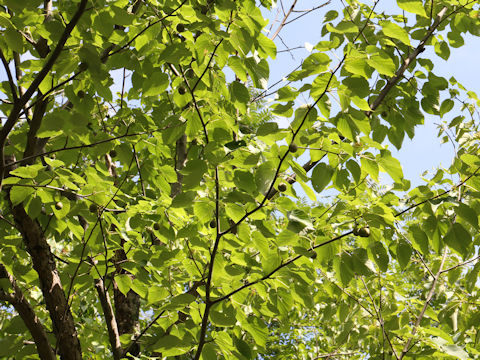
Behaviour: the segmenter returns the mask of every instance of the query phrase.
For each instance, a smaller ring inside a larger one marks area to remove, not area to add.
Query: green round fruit
[[[81,99],[85,97],[85,92],[83,90],[79,90],[77,93],[77,97]]]
[[[160,231],[160,224],[159,223],[155,223],[153,226],[154,230],[158,231],[159,229]]]
[[[190,79],[194,78],[195,74],[194,70],[190,68],[185,72],[185,76]]]
[[[186,89],[183,85],[179,87],[178,90],[178,91],[180,95],[184,95],[186,93]]]
[[[312,259],[316,259],[317,257],[317,253],[313,250],[311,250],[310,253],[310,258]]]
[[[369,237],[370,235],[370,230],[368,226],[364,226],[366,227],[356,227],[353,231],[354,235],[362,237]]]
[[[109,153],[110,157],[113,158],[117,156],[117,153],[115,149],[112,149]]]
[[[185,31],[185,27],[184,24],[180,23],[178,25],[177,23],[176,29],[178,33],[184,32]]]
[[[56,210],[60,210],[63,209],[63,203],[59,201],[59,203],[58,201],[55,205]]]
[[[209,224],[209,227],[213,229],[214,228],[216,228],[216,222],[215,220],[211,220]]]
[[[281,182],[278,186],[278,191],[283,192],[285,192],[287,190],[287,186],[286,184],[282,182],[282,184]]]
[[[98,208],[97,205],[92,203],[91,205],[90,203],[89,210],[92,213],[97,213]]]
[[[289,146],[289,151],[293,153],[297,152],[298,148],[298,146],[294,143],[292,142]]]

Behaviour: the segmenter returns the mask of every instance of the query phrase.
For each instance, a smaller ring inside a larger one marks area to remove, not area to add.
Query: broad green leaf
[[[467,256],[472,245],[472,238],[468,231],[459,223],[454,223],[450,228],[445,236],[443,240],[447,245],[458,253],[463,257]]]
[[[403,174],[402,167],[399,161],[391,156],[389,152],[383,151],[382,150],[381,155],[377,155],[377,159],[378,163],[383,171],[387,172],[390,177],[396,182],[401,183],[403,179]]]
[[[314,169],[312,173],[312,185],[314,189],[317,193],[321,193],[330,182],[333,175],[334,171],[330,166],[324,163],[319,163]]]
[[[397,0],[397,3],[400,8],[408,12],[420,15],[420,16],[427,17],[424,6],[423,2],[420,0]]]
[[[384,272],[388,269],[389,258],[388,254],[381,242],[375,242],[369,246],[368,251],[370,256],[375,262],[381,271]]]
[[[23,186],[15,186],[11,189],[10,194],[10,199],[12,203],[13,206],[17,205],[23,202],[28,197],[35,192],[35,189],[31,187]]]
[[[205,344],[203,349],[202,350],[201,359],[204,360],[216,360],[217,358],[217,353],[214,345],[210,343],[206,343],[208,344]]]
[[[382,28],[382,32],[387,36],[400,41],[406,45],[410,46],[410,40],[407,31],[403,28],[396,24],[389,21],[381,21],[380,24]]]
[[[24,178],[35,178],[40,170],[44,168],[42,164],[38,164],[36,165],[26,166],[20,167],[11,171],[10,174]]]
[[[352,49],[346,58],[344,68],[349,72],[356,75],[359,75],[369,80],[372,70],[369,66],[367,60],[367,55],[359,51]]]
[[[21,34],[19,32],[12,28],[8,28],[4,33],[4,38],[6,42],[9,47],[10,48],[15,51],[21,53],[23,49],[23,38]]]
[[[388,76],[393,76],[395,73],[396,67],[395,69],[395,64],[391,58],[384,52],[378,52],[373,54],[369,56],[368,63],[371,67],[378,71],[381,74]]]
[[[475,228],[478,229],[478,215],[473,208],[469,206],[462,203],[459,203],[455,210],[456,214],[465,220],[471,225]]]
[[[362,166],[362,170],[364,170],[367,175],[371,176],[373,180],[378,181],[379,167],[377,161],[374,156],[368,153],[366,153],[360,160]]]
[[[255,192],[256,189],[256,185],[254,179],[254,175],[251,173],[247,171],[235,170],[233,180],[235,184],[239,189],[251,194]]]
[[[127,294],[131,288],[132,284],[132,280],[129,274],[120,274],[115,277],[115,282],[119,290],[125,295],[127,295]]]
[[[161,69],[158,69],[153,72],[153,74],[147,78],[144,82],[143,95],[146,96],[157,96],[166,90],[169,84],[168,79],[168,75],[162,72]]]
[[[228,217],[234,221],[235,222],[239,221],[245,214],[245,209],[241,206],[236,204],[228,203],[225,207],[225,211]]]
[[[414,247],[415,248],[423,254],[424,256],[428,254],[428,245],[429,241],[427,236],[425,232],[421,229],[421,227],[417,225],[413,225],[409,229],[411,233],[411,241]]]
[[[275,171],[275,166],[271,163],[267,162],[261,165],[260,165],[255,174],[255,183],[258,191],[263,194],[268,190],[272,183],[274,179]]]
[[[400,240],[397,244],[396,251],[397,259],[401,268],[403,269],[406,267],[410,260],[412,254],[412,250],[410,246],[406,241],[402,240]]]

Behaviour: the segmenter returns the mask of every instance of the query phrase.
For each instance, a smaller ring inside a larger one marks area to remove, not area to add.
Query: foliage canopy
[[[271,11],[271,0],[134,0],[24,1],[3,0],[0,9],[0,58],[2,62],[0,153],[0,313],[0,357],[53,359],[154,358],[201,359],[312,359],[327,358],[370,359],[480,359],[478,272],[480,193],[476,96],[454,79],[435,74],[434,63],[464,45],[465,35],[480,35],[478,2],[462,0],[399,0],[387,11],[376,11],[378,0],[371,5],[349,0],[341,11],[332,10],[330,1],[310,11],[322,16],[321,39],[298,68],[276,83],[269,80],[269,65],[276,61],[277,49],[274,41],[293,15],[297,0],[269,34],[261,11]],[[405,136],[412,138],[427,116],[435,116],[443,124],[439,134],[456,147],[452,166],[425,175],[424,184],[412,188],[388,147],[401,148]],[[382,172],[394,182],[388,187],[379,182]],[[298,96],[309,100],[303,106]]]

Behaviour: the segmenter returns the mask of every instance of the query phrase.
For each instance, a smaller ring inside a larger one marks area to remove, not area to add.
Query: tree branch
[[[227,299],[238,292],[244,289],[256,284],[269,278],[281,269],[293,263],[304,255],[298,255],[279,265],[269,273],[263,276],[263,277],[251,282],[249,282],[236,289],[225,295],[212,301],[212,305]],[[316,245],[311,248],[315,249],[329,244],[340,239],[353,233],[353,230],[352,230],[331,239],[322,243]]]
[[[277,37],[279,33],[285,25],[286,22],[288,18],[294,9],[295,6],[297,2],[297,0],[294,0],[289,10],[285,15],[281,23],[274,34],[272,35],[271,39],[272,41]]]
[[[408,352],[411,348],[410,345],[416,333],[422,319],[433,296],[435,292],[436,285],[442,273],[442,269],[446,259],[447,253],[447,247],[445,247],[441,262],[438,270],[436,276],[435,276],[421,312],[419,314],[412,330],[412,332],[400,355],[399,360],[403,359],[403,358]]]
[[[18,99],[18,95],[17,97],[15,82],[14,82],[12,74],[10,70],[9,65],[1,49],[0,50],[0,58],[4,66],[7,76],[9,85],[11,90],[13,102],[14,104]]]
[[[381,313],[377,308],[374,300],[362,276],[360,278],[364,286],[371,301],[373,307],[376,314],[377,320],[379,323],[381,327],[383,335],[385,336],[394,355],[397,360],[399,359],[398,355],[385,329],[384,325],[384,321]]]
[[[369,116],[375,111],[390,91],[397,83],[403,76],[404,73],[412,62],[413,62],[420,53],[424,51],[424,46],[442,21],[442,19],[446,13],[447,7],[445,6],[438,14],[433,24],[429,28],[426,34],[419,44],[415,49],[405,60],[402,65],[397,71],[394,77],[389,80],[371,106],[370,105],[371,111],[366,111],[366,115]]]
[[[106,321],[106,325],[108,330],[109,340],[112,348],[113,358],[115,360],[121,359],[122,355],[122,350],[121,346],[120,337],[112,305],[108,293],[106,292],[103,280],[100,278],[95,280],[95,287],[97,291],[104,315]]]
[[[13,275],[9,274],[3,264],[0,264],[0,278],[7,278],[13,290],[13,293],[8,293],[3,290],[0,290],[0,300],[10,303],[16,310],[33,337],[39,356],[42,360],[55,360],[56,357],[50,344],[45,329],[28,301],[24,296],[20,288],[19,288]]]

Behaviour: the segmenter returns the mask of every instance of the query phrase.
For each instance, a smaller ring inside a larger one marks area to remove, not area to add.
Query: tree
[[[285,81],[268,85],[269,63],[275,61],[276,47],[273,41],[294,15],[296,0],[269,39],[261,11],[271,9],[272,2],[220,0],[144,0],[4,1],[0,10],[0,56],[5,76],[1,84],[0,177],[1,185],[0,240],[1,357],[54,359],[111,358],[245,359],[262,358],[434,359],[443,358],[479,358],[478,262],[480,195],[476,95],[452,78],[446,79],[434,73],[433,57],[448,58],[450,51],[463,45],[465,34],[479,35],[479,9],[476,1],[398,1],[391,14],[355,0],[347,1],[342,14],[329,9],[323,18],[322,37],[310,54]],[[400,162],[392,156],[386,140],[400,149],[405,135],[412,137],[426,115],[438,117],[444,125],[440,132],[457,149],[452,166],[438,171],[414,189],[403,175]],[[379,172],[387,173],[393,180],[393,186],[379,184]],[[272,104],[263,100],[271,91],[278,95]],[[319,193],[332,196],[328,202],[317,201]],[[279,117],[290,121],[285,129],[277,124]],[[299,94],[310,100],[300,106]]]

